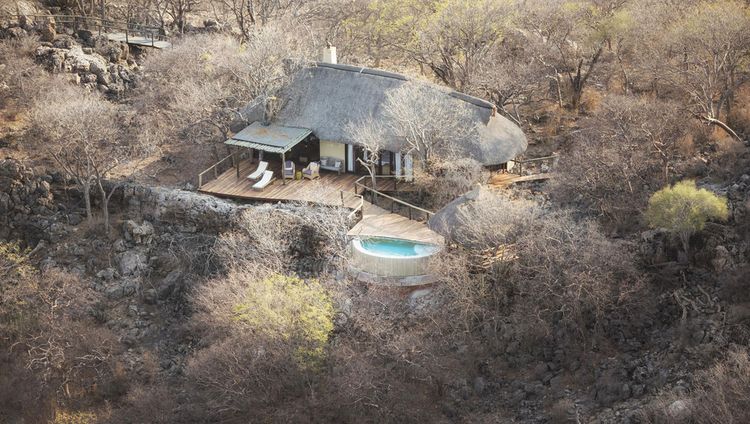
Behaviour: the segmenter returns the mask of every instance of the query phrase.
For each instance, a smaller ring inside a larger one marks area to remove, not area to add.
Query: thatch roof
[[[300,70],[281,94],[281,105],[272,122],[279,125],[311,129],[319,139],[356,144],[356,140],[350,140],[345,130],[347,124],[369,118],[382,122],[387,119],[382,109],[388,90],[399,88],[404,84],[420,84],[436,94],[430,97],[435,101],[446,102],[451,109],[463,108],[474,121],[466,125],[478,125],[478,140],[469,140],[457,149],[467,157],[471,157],[486,165],[503,164],[526,150],[527,140],[520,128],[496,112],[494,105],[486,101],[449,90],[436,85],[410,79],[403,75],[377,70],[350,66],[320,63]],[[400,150],[402,141],[394,137],[385,141],[386,148],[396,151]],[[263,106],[259,105],[247,112],[255,119],[263,119]]]

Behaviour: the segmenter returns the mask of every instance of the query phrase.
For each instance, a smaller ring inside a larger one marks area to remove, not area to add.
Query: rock
[[[115,274],[115,269],[110,267],[103,270],[100,270],[96,275],[97,277],[106,281],[110,281],[114,278]]]
[[[12,38],[19,39],[27,37],[28,35],[27,31],[22,28],[18,27],[14,27],[7,30],[8,33],[11,39]]]
[[[54,48],[61,49],[69,50],[73,48],[76,44],[75,40],[71,36],[65,35],[59,35],[55,37],[54,41],[51,40]]]
[[[127,248],[125,241],[122,239],[117,239],[113,244],[113,250],[118,253],[126,252]]]
[[[93,35],[92,31],[88,30],[78,30],[76,34],[76,35],[81,42],[87,45],[91,45],[93,41]]]
[[[686,422],[691,415],[689,402],[686,400],[676,400],[670,404],[667,408],[667,415],[675,421],[672,422]]]
[[[139,225],[134,220],[129,220],[124,223],[123,228],[124,236],[126,240],[131,240],[137,244],[144,245],[151,244],[153,237],[155,231],[153,226],[150,222],[146,221]]]
[[[473,384],[473,388],[476,394],[481,396],[485,390],[486,386],[486,383],[483,377],[479,376],[474,379]]]
[[[124,335],[121,339],[121,341],[124,345],[128,347],[132,347],[136,344],[137,340],[134,336],[129,333],[129,334]]]
[[[119,255],[119,273],[124,276],[137,275],[147,269],[146,256],[133,250],[128,250]]]
[[[137,292],[140,286],[140,284],[135,280],[126,280],[116,283],[110,286],[105,290],[105,294],[109,299],[116,300],[120,299],[124,297],[129,296]]]
[[[79,225],[82,221],[83,219],[81,215],[76,213],[73,213],[68,215],[68,223],[71,225],[75,226]]]
[[[724,246],[720,245],[715,248],[715,253],[714,257],[711,261],[713,268],[718,272],[720,272],[731,266],[732,262],[732,257],[729,251]]]
[[[41,40],[47,42],[53,42],[57,34],[56,29],[56,24],[54,18],[47,18],[37,23],[37,31],[39,32]]]
[[[155,289],[149,289],[144,292],[143,299],[144,303],[149,304],[155,304],[158,298],[158,297],[157,293]]]
[[[163,300],[167,299],[171,294],[175,292],[178,287],[182,285],[182,275],[181,271],[177,270],[173,270],[161,281],[158,287],[158,299]]]

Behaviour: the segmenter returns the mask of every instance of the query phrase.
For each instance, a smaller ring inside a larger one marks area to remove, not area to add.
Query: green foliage
[[[691,235],[703,229],[707,221],[711,219],[726,220],[728,216],[727,200],[705,189],[698,189],[695,182],[690,179],[676,183],[673,187],[666,187],[653,194],[650,199],[646,215],[649,225],[655,228],[664,228],[679,236],[686,251],[688,250],[689,239]]]
[[[318,280],[305,281],[295,277],[274,274],[250,286],[242,302],[233,306],[234,319],[247,325],[257,334],[274,341],[278,341],[296,346],[294,357],[302,368],[314,368],[324,357],[324,349],[333,328],[334,307],[330,298]]]
[[[24,263],[26,258],[25,257],[28,252],[20,248],[17,243],[10,243],[0,242],[0,269],[3,275],[9,276],[20,277],[22,278],[31,275],[33,268]],[[10,276],[6,273],[10,271]]]

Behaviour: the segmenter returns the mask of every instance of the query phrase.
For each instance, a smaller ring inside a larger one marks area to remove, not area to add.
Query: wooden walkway
[[[260,192],[252,189],[253,182],[246,178],[257,166],[246,159],[240,162],[240,176],[238,180],[236,168],[232,168],[220,174],[214,179],[203,184],[197,191],[219,197],[266,202],[295,201],[341,206],[354,209],[360,205],[362,199],[354,194],[354,183],[360,176],[353,174],[340,174],[321,171],[321,178],[314,180],[287,180],[284,186],[280,178]],[[362,213],[362,220],[349,231],[348,236],[376,236],[406,239],[426,243],[443,244],[442,237],[428,228],[425,224],[388,211],[365,201]],[[269,169],[279,175],[280,163],[270,162]]]
[[[172,45],[160,27],[144,25],[128,21],[115,21],[93,16],[69,15],[43,14],[30,14],[28,15],[11,15],[18,19],[30,19],[34,22],[54,21],[59,33],[64,27],[76,30],[85,29],[106,36],[108,40],[127,44],[160,49],[170,48]]]
[[[126,43],[132,45],[162,49],[170,48],[173,45],[168,41],[155,39],[151,37],[142,36],[130,34],[127,34],[120,32],[110,33],[106,34],[108,40],[116,42]]]
[[[554,178],[556,174],[552,173],[544,173],[521,176],[516,174],[508,173],[500,173],[492,175],[490,179],[489,184],[491,187],[503,189],[507,188],[515,184],[520,182],[539,181]]]

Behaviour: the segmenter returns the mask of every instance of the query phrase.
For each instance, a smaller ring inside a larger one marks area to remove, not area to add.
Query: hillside
[[[132,1],[104,1],[106,17],[144,38],[156,34],[172,45],[163,49],[109,40],[115,25],[96,27],[99,5],[60,1],[24,2],[0,8],[0,369],[0,423],[224,423],[265,422],[336,423],[722,423],[750,421],[750,294],[750,5],[732,0],[504,1],[486,0]],[[443,241],[428,255],[414,247],[429,276],[414,287],[364,272],[353,258],[352,229],[377,212],[384,224],[396,218]],[[208,180],[223,178],[250,195],[213,196],[199,192],[199,172]],[[502,142],[526,152],[504,163],[483,162],[466,151],[504,151]],[[270,190],[243,175],[264,162],[274,178]],[[257,138],[225,144],[256,120],[265,121]],[[273,139],[273,130],[303,127],[298,140]],[[51,15],[81,16],[65,23]],[[343,180],[358,181],[359,187],[340,187]],[[378,85],[362,78],[389,78]]]

